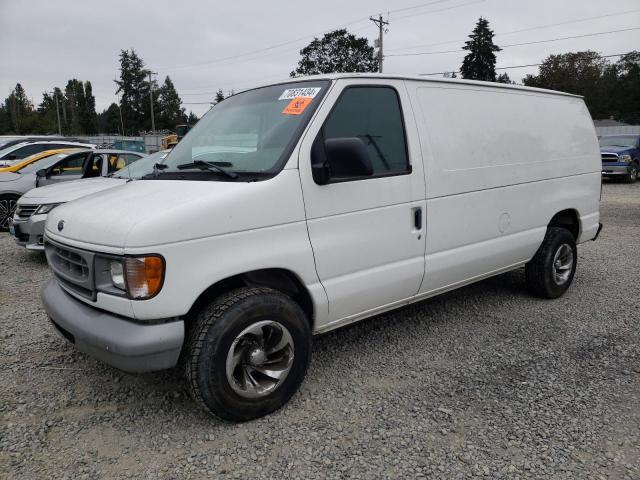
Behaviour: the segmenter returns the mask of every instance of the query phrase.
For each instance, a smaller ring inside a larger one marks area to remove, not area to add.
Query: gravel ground
[[[579,267],[573,286],[563,298],[552,302],[535,299],[526,294],[522,269],[315,339],[312,365],[302,389],[287,406],[269,417],[243,424],[228,424],[200,412],[186,395],[178,370],[129,376],[75,351],[52,331],[41,306],[37,290],[49,274],[43,257],[17,248],[6,234],[0,235],[0,478],[335,478],[568,478],[640,478],[640,310],[637,291],[640,284],[640,186],[608,182],[604,187],[602,211],[605,228],[599,240],[579,247]]]

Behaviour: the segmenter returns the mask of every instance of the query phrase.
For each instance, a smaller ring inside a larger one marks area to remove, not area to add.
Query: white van
[[[139,372],[183,366],[192,397],[207,410],[226,419],[243,421],[275,411],[298,390],[309,364],[311,336],[525,265],[530,291],[544,298],[560,297],[572,283],[577,261],[576,244],[597,238],[602,164],[594,126],[582,97],[504,84],[364,74],[342,74],[296,79],[243,92],[224,100],[207,113],[165,159],[161,169],[142,179],[52,209],[46,224],[45,250],[54,277],[43,288],[43,301],[54,326],[80,350],[125,371]]]

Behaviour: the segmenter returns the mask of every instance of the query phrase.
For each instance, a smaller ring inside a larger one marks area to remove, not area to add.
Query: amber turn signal
[[[142,257],[127,257],[125,261],[125,268],[127,289],[131,298],[136,299],[147,299],[156,295],[160,290],[163,283],[165,266],[164,259],[159,256],[146,256]]]

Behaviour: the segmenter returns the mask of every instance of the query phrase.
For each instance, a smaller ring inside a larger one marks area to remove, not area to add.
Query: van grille
[[[39,205],[18,205],[15,212],[17,217],[23,219],[29,218],[30,216],[34,214],[37,209],[38,209]]]
[[[60,247],[54,246],[55,255],[53,257],[56,266],[67,274],[82,281],[86,280],[89,275],[89,268],[87,262],[83,257],[76,253]]]
[[[601,153],[602,161],[603,162],[619,162],[619,157],[617,154],[613,153],[603,153],[602,155]]]
[[[93,273],[94,254],[84,250],[78,249],[47,241],[45,244],[45,251],[48,263],[53,272],[61,284],[69,290],[88,298],[95,300],[95,293]]]

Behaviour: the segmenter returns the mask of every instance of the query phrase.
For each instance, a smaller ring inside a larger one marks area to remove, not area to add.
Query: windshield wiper
[[[238,179],[238,174],[234,172],[228,170],[215,164],[216,163],[200,160],[195,160],[195,161],[188,163],[177,165],[177,168],[181,170],[186,169],[194,168],[198,168],[204,170],[212,171],[223,174],[229,178],[234,179]]]

